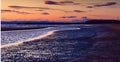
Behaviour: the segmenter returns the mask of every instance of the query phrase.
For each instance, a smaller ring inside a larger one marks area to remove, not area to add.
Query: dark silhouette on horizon
[[[93,19],[89,20],[85,22],[73,22],[75,21],[70,22],[66,22],[54,21],[1,21],[1,24],[119,24],[120,22],[120,20],[102,20]]]

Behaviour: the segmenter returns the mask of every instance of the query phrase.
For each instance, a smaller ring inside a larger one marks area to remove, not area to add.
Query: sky
[[[20,20],[24,21],[22,20],[29,21],[37,20],[41,21],[39,20],[57,21],[64,21],[77,20],[81,20],[82,17],[87,17],[93,19],[118,19],[120,16],[120,0],[1,0],[1,19],[5,21],[11,21],[16,20],[20,21]]]

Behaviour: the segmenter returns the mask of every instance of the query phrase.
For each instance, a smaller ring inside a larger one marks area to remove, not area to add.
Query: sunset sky
[[[27,21],[40,20],[46,20],[53,21],[57,20],[61,21],[78,20],[82,19],[81,18],[81,17],[86,16],[89,18],[100,19],[116,19],[120,17],[120,0],[2,0],[1,16],[2,20],[12,21],[13,20],[20,20],[18,21],[22,20],[23,22],[23,20]]]

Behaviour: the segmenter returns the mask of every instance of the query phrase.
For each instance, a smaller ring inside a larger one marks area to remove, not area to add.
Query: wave
[[[69,29],[65,29],[61,30],[63,29],[57,30],[52,30],[48,32],[47,33],[40,36],[34,37],[35,38],[30,38],[26,40],[18,41],[14,43],[4,44],[6,45],[1,45],[1,49],[2,48],[13,46],[16,46],[22,44],[23,42],[27,42],[36,40],[41,39],[53,34],[54,32],[58,31],[71,30],[77,30],[81,28],[71,28]]]
[[[58,30],[52,30],[54,31],[50,31],[43,35],[36,37],[28,39],[24,41],[17,41],[17,42],[4,45],[1,46],[1,48],[12,46],[16,46],[23,43],[24,42],[35,41],[33,40],[41,39],[52,34],[56,31]]]

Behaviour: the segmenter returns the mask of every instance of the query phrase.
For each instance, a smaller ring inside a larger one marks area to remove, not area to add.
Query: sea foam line
[[[23,43],[24,42],[35,41],[33,40],[41,39],[52,34],[58,30],[52,30],[54,31],[50,31],[43,35],[37,37],[26,39],[28,40],[18,41],[17,42],[4,45],[1,45],[1,48],[13,46],[16,46]]]
[[[45,37],[53,34],[54,32],[59,31],[65,31],[63,30],[54,30],[50,31],[43,35],[32,38],[30,38],[26,40],[21,41],[17,41],[17,42],[4,45],[1,45],[1,49],[2,48],[13,46],[16,46],[23,43],[23,42],[27,42],[36,40],[41,39]],[[67,30],[79,30],[81,28],[72,28],[70,29],[64,29]]]

